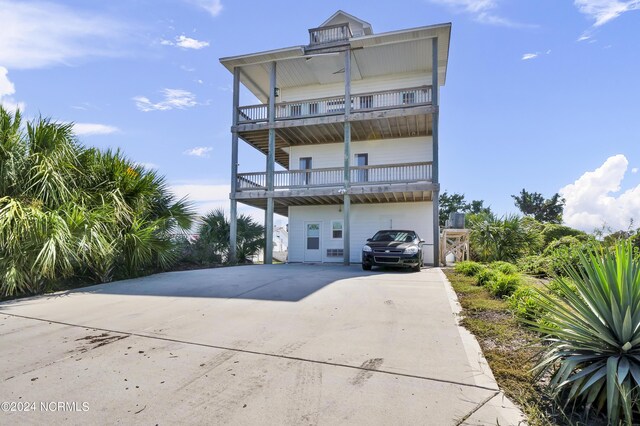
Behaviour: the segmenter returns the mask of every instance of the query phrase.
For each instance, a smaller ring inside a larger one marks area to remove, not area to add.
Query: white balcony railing
[[[432,162],[419,162],[388,165],[362,166],[350,167],[350,174],[351,186],[356,186],[376,184],[407,183],[426,181],[432,181]],[[320,187],[335,187],[344,185],[344,167],[326,168],[279,171],[274,172],[274,190]],[[237,177],[237,191],[265,190],[267,186],[266,181],[266,172],[254,172],[250,173],[240,173]]]
[[[309,29],[310,41],[310,46],[313,46],[349,40],[352,35],[348,22],[343,24],[339,24],[323,27]]]
[[[431,104],[431,86],[423,86],[402,89],[356,94],[351,96],[351,112],[361,112],[424,105]],[[291,102],[276,103],[275,110],[276,120],[281,120],[343,114],[345,109],[345,96],[335,96]],[[238,123],[251,123],[266,122],[268,118],[268,104],[244,106],[238,108]]]

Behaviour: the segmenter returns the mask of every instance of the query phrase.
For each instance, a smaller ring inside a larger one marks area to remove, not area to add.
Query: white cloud
[[[638,173],[639,169],[636,167],[635,167],[631,169],[631,172],[634,174]]]
[[[519,28],[526,27],[535,27],[535,25],[525,24],[513,21],[507,18],[498,15],[494,12],[498,7],[498,0],[428,0],[430,2],[447,6],[459,12],[473,15],[475,20],[480,23],[491,25]]]
[[[189,108],[198,105],[195,94],[185,90],[179,89],[170,89],[166,88],[161,91],[164,95],[164,99],[156,103],[151,102],[147,97],[139,96],[133,98],[138,109],[145,112],[160,110],[183,109]]]
[[[164,39],[160,41],[160,45],[175,46],[180,47],[186,49],[193,49],[198,50],[209,46],[209,42],[205,41],[202,41],[195,39],[183,35],[179,35],[181,36],[176,37],[174,43],[173,41]]]
[[[631,219],[638,221],[640,217],[640,185],[619,194],[624,176],[628,166],[628,161],[624,155],[616,155],[607,159],[602,166],[593,171],[586,172],[575,182],[560,189],[559,193],[566,201],[564,212],[564,220],[567,225],[587,231],[591,231],[601,227],[605,224],[615,230],[628,228]]]
[[[590,32],[584,31],[581,35],[577,40],[579,42],[588,40],[592,37]]]
[[[222,12],[223,6],[220,0],[186,0],[187,2],[192,4],[206,11],[214,17],[218,16]]]
[[[14,113],[16,109],[24,110],[24,103],[18,102],[11,96],[15,93],[15,87],[13,83],[9,80],[8,75],[8,70],[2,66],[0,66],[0,104],[6,109]]]
[[[0,64],[10,69],[28,69],[68,63],[79,58],[89,56],[115,56],[123,54],[124,50],[116,41],[126,36],[128,28],[121,22],[92,14],[80,12],[73,8],[47,2],[0,0],[0,14],[2,23],[0,27]]]
[[[538,57],[538,53],[524,53],[521,59],[524,60],[528,60],[533,59],[537,57]]]
[[[640,0],[574,0],[574,4],[580,12],[587,15],[594,20],[594,26],[597,27],[603,25],[608,22],[627,12],[640,9]]]
[[[73,127],[76,135],[104,135],[114,133],[120,130],[116,127],[108,125],[92,123],[74,123]]]
[[[209,46],[209,42],[201,41],[181,35],[181,36],[177,37],[176,41],[176,45],[183,48],[191,49],[195,49],[197,50]]]
[[[184,154],[191,156],[204,157],[209,157],[208,153],[212,151],[214,149],[211,147],[194,147],[194,148],[184,151]]]

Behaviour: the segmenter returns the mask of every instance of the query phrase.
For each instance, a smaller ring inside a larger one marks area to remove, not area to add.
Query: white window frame
[[[331,240],[337,241],[341,241],[343,239],[344,231],[344,225],[343,220],[333,220],[332,219],[330,228],[331,236]],[[334,232],[334,223],[340,223],[341,227],[340,229],[341,231],[341,237],[339,238],[335,238],[334,235],[333,230]]]

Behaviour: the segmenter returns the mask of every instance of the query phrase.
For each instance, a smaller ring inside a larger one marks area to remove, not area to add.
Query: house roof
[[[372,33],[350,38],[348,42],[352,50],[352,81],[390,74],[431,73],[432,39],[438,37],[438,59],[439,85],[445,85],[450,39],[451,23],[440,24],[376,34]],[[344,81],[344,62],[343,55],[337,53],[321,54],[306,54],[304,45],[223,58],[219,60],[231,73],[235,67],[242,67],[241,82],[262,102],[268,102],[270,63],[277,62],[277,86],[283,88],[319,84],[330,84]],[[371,25],[339,10],[323,24],[330,23],[337,19],[355,19],[368,25],[370,31]]]
[[[369,35],[373,34],[371,24],[341,10],[339,10],[330,17],[318,27],[323,27],[343,23],[358,23],[363,27],[365,35]]]

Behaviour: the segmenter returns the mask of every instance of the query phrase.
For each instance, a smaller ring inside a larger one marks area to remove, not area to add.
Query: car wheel
[[[422,268],[422,264],[423,262],[420,258],[420,260],[416,266],[412,267],[412,271],[415,272],[420,272]]]
[[[372,268],[372,266],[368,264],[364,264],[363,262],[362,267],[362,269],[366,271],[370,271]]]

